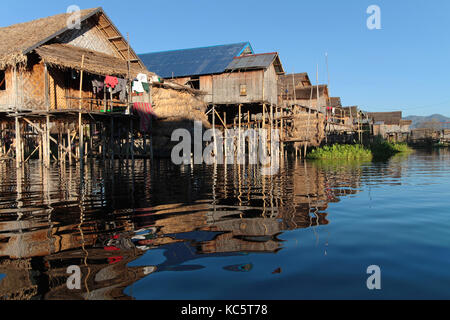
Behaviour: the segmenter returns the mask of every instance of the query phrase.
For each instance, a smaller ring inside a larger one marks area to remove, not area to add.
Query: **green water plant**
[[[358,144],[352,145],[347,144],[339,145],[341,144],[337,144],[330,146],[325,146],[318,148],[314,149],[306,156],[310,159],[330,160],[337,159],[345,159],[349,160],[362,159],[371,159],[372,155],[371,151],[363,146]]]
[[[365,146],[358,144],[337,144],[330,146],[325,146],[313,149],[307,156],[308,159],[319,160],[344,160],[342,159],[351,160],[382,160],[387,159],[396,154],[410,152],[412,151],[406,143],[394,143],[383,140],[376,140],[367,146]]]

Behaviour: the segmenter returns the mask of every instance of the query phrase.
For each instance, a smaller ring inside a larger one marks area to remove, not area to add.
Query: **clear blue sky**
[[[450,36],[450,0],[347,0],[343,1],[329,0],[306,1],[228,0],[224,1],[214,0],[131,1],[53,0],[32,1],[16,0],[4,5],[0,13],[0,25],[4,26],[64,12],[69,5],[76,4],[83,9],[102,6],[123,34],[130,33],[131,43],[136,52],[141,53],[249,41],[257,53],[279,51],[286,72],[308,72],[314,83],[316,76],[316,65],[319,64],[319,81],[324,84],[327,80],[325,53],[329,54],[330,90],[331,96],[341,96],[344,105],[358,105],[368,111],[404,110],[404,115],[425,115],[440,113],[450,117]],[[367,6],[377,4],[381,9],[382,30],[367,30]]]

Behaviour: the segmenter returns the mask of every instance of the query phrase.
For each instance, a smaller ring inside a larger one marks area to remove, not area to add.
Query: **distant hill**
[[[450,122],[450,118],[442,115],[440,114],[432,114],[434,115],[426,116],[412,116],[404,117],[404,119],[408,120],[412,120],[412,122],[411,129],[420,128],[430,127],[432,121],[433,122]],[[438,125],[444,128],[450,128],[450,124],[447,123],[447,124]]]

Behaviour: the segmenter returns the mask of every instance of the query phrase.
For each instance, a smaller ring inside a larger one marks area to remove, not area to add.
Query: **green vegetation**
[[[377,140],[367,146],[363,146],[358,144],[350,145],[342,145],[336,144],[332,146],[326,146],[312,150],[307,157],[308,159],[321,160],[340,160],[344,159],[351,160],[385,160],[396,154],[400,153],[411,152],[411,150],[406,143],[394,143],[382,140]]]
[[[361,159],[371,159],[373,155],[370,150],[365,148],[361,145],[342,145],[336,144],[332,146],[326,146],[312,150],[307,157],[310,159],[333,160],[334,159],[346,159],[350,160]]]

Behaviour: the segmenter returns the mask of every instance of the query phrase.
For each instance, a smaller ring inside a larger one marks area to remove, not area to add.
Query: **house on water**
[[[204,113],[205,106],[196,90],[170,82],[161,83],[155,73],[150,72],[102,8],[81,10],[78,14],[80,23],[76,25],[68,24],[74,17],[70,14],[61,14],[28,22],[0,28],[0,122],[1,128],[0,159],[16,159],[17,166],[38,155],[44,164],[48,166],[52,160],[64,161],[79,161],[87,157],[132,159],[136,156],[151,156],[153,140],[151,136],[153,119],[161,112],[161,120],[180,113],[179,104],[172,101],[181,101],[185,109],[196,107],[183,113],[207,122]]]
[[[255,53],[249,41],[232,44],[143,54],[139,55],[148,69],[181,85],[188,85],[205,93],[203,101],[209,105],[209,120],[218,128],[225,131],[231,128],[256,128],[279,129],[282,150],[284,143],[305,142],[311,141],[310,145],[319,145],[324,136],[323,115],[316,111],[311,117],[305,112],[302,117],[295,121],[295,115],[305,109],[297,106],[301,105],[306,106],[310,105],[311,88],[314,88],[313,99],[313,105],[326,106],[328,95],[327,86],[319,86],[319,99],[317,99],[317,87],[312,87],[308,75],[304,73],[286,76],[278,52],[264,53]],[[291,99],[297,93],[297,99]],[[293,105],[287,105],[289,100]]]

